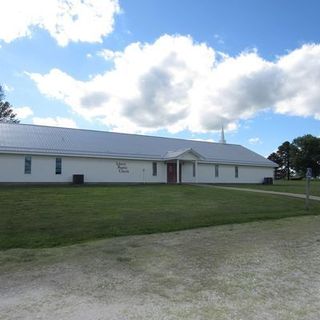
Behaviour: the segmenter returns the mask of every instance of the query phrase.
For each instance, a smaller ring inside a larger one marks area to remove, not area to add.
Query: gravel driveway
[[[130,319],[219,319],[277,319],[313,319],[318,320],[320,316],[320,217],[305,217],[214,227],[164,234],[115,238],[62,248],[35,250],[11,250],[0,252],[0,319],[53,319],[84,320],[97,319],[119,320]]]

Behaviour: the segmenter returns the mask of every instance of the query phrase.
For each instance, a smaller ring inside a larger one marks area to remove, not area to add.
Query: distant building
[[[222,143],[215,143],[140,135],[65,128],[30,125],[0,123],[0,182],[5,183],[70,183],[77,179],[83,179],[85,183],[262,183],[265,177],[272,177],[276,164],[242,146],[226,143],[223,135]]]

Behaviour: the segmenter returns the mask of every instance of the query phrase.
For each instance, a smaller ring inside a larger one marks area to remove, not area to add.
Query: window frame
[[[32,172],[32,156],[25,156],[24,161],[24,174],[31,174]]]
[[[62,173],[62,159],[61,157],[57,157],[56,159],[55,157],[55,174],[57,175],[61,175]]]
[[[215,178],[219,178],[219,166],[217,163],[215,166]]]
[[[239,167],[237,166],[235,166],[235,178],[239,178]]]
[[[152,176],[157,176],[158,174],[157,175],[158,172],[158,168],[157,170],[158,167],[157,162],[152,162]]]

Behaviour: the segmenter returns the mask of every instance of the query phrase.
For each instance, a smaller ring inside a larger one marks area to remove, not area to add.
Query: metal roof
[[[143,159],[166,160],[169,154],[180,154],[182,150],[187,150],[192,149],[201,156],[204,162],[237,164],[275,167],[276,164],[266,159],[260,155],[240,145],[215,143],[189,140],[132,134],[128,134],[89,130],[43,126],[19,124],[0,123],[0,153],[46,154],[54,155],[77,156],[122,158],[133,159]]]

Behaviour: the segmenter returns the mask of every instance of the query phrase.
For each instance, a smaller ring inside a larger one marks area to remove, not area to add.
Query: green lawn
[[[237,187],[248,188],[252,188],[256,189],[273,191],[284,192],[303,194],[305,194],[306,190],[306,180],[275,180],[273,185],[264,185],[260,184],[258,185],[253,184],[247,185],[249,184],[237,185],[236,186]],[[310,183],[310,194],[316,196],[320,196],[320,180],[312,180]],[[234,187],[235,185],[231,185]]]
[[[21,247],[28,248],[61,246],[95,239],[125,235],[141,234],[172,231],[199,227],[261,220],[320,213],[320,202],[311,202],[311,207],[309,211],[304,211],[304,200],[270,195],[248,193],[184,185],[173,186],[167,185],[147,186],[84,186],[80,187],[66,186],[4,186],[0,187],[0,249],[4,249]]]

